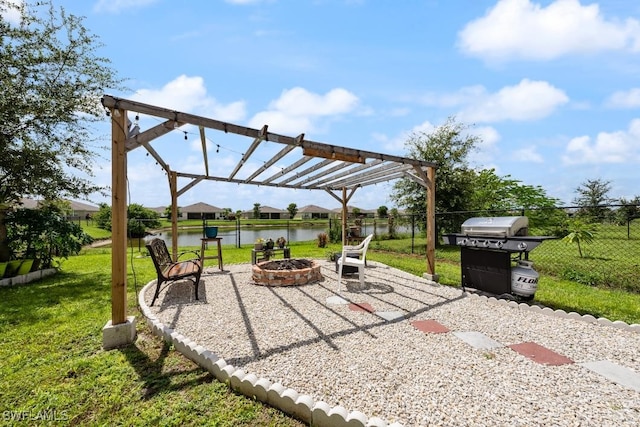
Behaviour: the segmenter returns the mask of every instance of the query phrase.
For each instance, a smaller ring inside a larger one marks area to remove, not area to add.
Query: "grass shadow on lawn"
[[[59,316],[62,307],[67,307],[71,310],[89,301],[95,306],[108,308],[110,300],[110,294],[109,290],[111,278],[105,274],[78,274],[66,272],[59,272],[54,275],[39,281],[9,287],[1,290],[0,297],[4,303],[0,306],[0,325],[5,322],[9,325],[34,324],[53,320]]]
[[[142,383],[141,399],[150,399],[157,395],[187,389],[199,385],[216,381],[213,375],[188,360],[176,357],[176,353],[172,351],[172,345],[164,341],[160,345],[156,342],[159,338],[155,337],[151,338],[146,330],[139,332],[136,342],[118,349],[123,355],[134,370]]]

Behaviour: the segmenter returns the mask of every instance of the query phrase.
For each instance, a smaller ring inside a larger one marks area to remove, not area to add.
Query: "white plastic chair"
[[[352,245],[354,246],[347,245],[343,246],[341,255],[338,261],[339,268],[338,271],[338,291],[340,291],[343,267],[344,266],[351,266],[358,267],[359,278],[361,287],[364,287],[364,269],[366,261],[366,254],[369,244],[373,237],[373,234],[369,234],[359,245]],[[359,257],[355,257],[356,254]]]

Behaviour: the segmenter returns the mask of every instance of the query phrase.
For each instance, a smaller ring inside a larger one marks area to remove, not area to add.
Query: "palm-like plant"
[[[577,244],[579,255],[582,259],[583,256],[581,244],[588,244],[593,242],[595,238],[595,224],[586,224],[579,220],[574,220],[569,227],[569,233],[562,240],[568,243],[573,244]]]

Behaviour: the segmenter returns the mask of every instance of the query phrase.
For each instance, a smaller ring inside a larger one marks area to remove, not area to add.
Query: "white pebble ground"
[[[360,290],[357,275],[344,281],[342,291],[337,291],[337,276],[332,263],[321,261],[324,281],[297,287],[267,287],[251,284],[251,264],[228,265],[223,272],[208,266],[200,285],[200,301],[195,301],[191,284],[176,284],[166,287],[150,311],[164,324],[213,352],[229,364],[327,403],[405,426],[640,426],[640,391],[617,383],[580,365],[586,362],[609,361],[640,374],[640,332],[571,318],[564,318],[471,296],[460,289],[439,285],[378,263],[370,262],[366,270],[366,287]],[[533,341],[575,362],[557,366],[537,363],[511,349],[509,345]],[[478,349],[456,336],[454,332],[478,332],[502,345],[496,348]],[[417,320],[435,320],[451,331],[444,333],[424,333],[410,324]],[[346,304],[328,304],[327,298],[337,295],[353,303],[369,303],[374,311],[354,311]],[[145,301],[150,304],[154,286],[148,286]]]

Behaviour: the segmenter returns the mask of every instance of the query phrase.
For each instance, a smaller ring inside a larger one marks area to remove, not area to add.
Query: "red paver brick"
[[[374,312],[374,308],[368,303],[349,303],[349,308],[354,311],[360,311],[373,313]]]
[[[447,327],[434,320],[418,320],[410,322],[412,326],[421,331],[427,333],[445,333],[451,331]]]
[[[574,363],[572,360],[545,347],[533,342],[526,342],[524,343],[509,345],[510,348],[522,355],[538,363],[548,365],[561,365]]]

